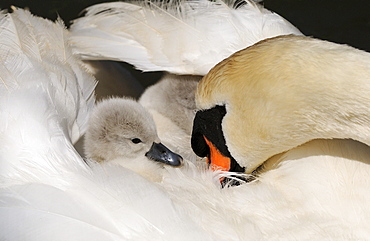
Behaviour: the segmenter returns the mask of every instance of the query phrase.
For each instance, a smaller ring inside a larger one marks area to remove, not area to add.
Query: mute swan
[[[163,145],[158,137],[155,124],[149,112],[134,100],[121,98],[109,98],[98,103],[90,117],[87,131],[85,135],[85,153],[87,157],[99,162],[112,162],[117,163],[138,173],[151,180],[160,181],[162,177],[161,172],[164,168],[159,163],[175,166],[180,166],[182,163],[182,157],[170,151],[167,147]]]
[[[370,150],[368,138],[369,110],[368,106],[369,100],[368,93],[370,54],[350,47],[307,37],[291,36],[282,36],[265,40],[234,54],[214,67],[199,83],[196,95],[197,106],[201,109],[196,114],[192,136],[192,146],[195,152],[202,157],[207,157],[214,170],[245,172],[257,177],[250,183],[225,190],[226,195],[233,194],[227,199],[237,203],[243,199],[244,206],[240,208],[242,220],[247,214],[263,234],[264,239],[308,240],[313,239],[337,239],[366,240],[370,237],[368,217],[370,210],[367,204],[370,200],[370,196],[367,190],[370,183]]]
[[[251,173],[266,160],[275,155],[289,150],[314,139],[354,139],[369,145],[370,141],[368,137],[370,116],[368,92],[370,72],[368,68],[370,64],[370,54],[345,45],[336,44],[307,37],[290,35],[277,37],[260,42],[235,54],[220,63],[205,76],[199,85],[196,98],[198,107],[204,111],[198,112],[194,122],[193,145],[196,152],[201,155],[205,155],[207,151],[207,145],[203,139],[203,134],[224,155],[232,158],[231,165],[239,165],[246,168],[247,173]],[[218,153],[211,146],[211,153],[226,170],[230,169],[230,162],[226,159],[217,159]],[[211,129],[205,130],[207,120],[215,121]]]
[[[158,134],[163,143],[168,146],[187,160],[192,161],[196,161],[196,155],[191,151],[190,140],[193,120],[196,112],[195,99],[195,91],[198,83],[201,78],[200,76],[181,76],[170,74],[166,74],[158,83],[146,89],[140,98],[139,103],[147,109],[152,114],[158,130]]]

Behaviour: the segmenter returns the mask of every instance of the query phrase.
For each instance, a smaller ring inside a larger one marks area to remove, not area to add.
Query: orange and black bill
[[[240,172],[244,173],[245,169],[239,165],[236,161],[231,155],[227,147],[225,139],[223,134],[222,127],[222,120],[226,113],[226,109],[225,106],[216,106],[210,109],[199,111],[196,114],[193,125],[193,129],[191,142],[192,148],[196,155],[202,157],[206,157],[208,163],[213,170],[218,170],[234,172]]]

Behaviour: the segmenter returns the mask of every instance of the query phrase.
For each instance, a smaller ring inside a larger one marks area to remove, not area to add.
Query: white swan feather
[[[188,74],[205,75],[215,64],[237,51],[253,44],[263,39],[279,35],[292,34],[301,35],[300,31],[279,15],[270,11],[251,1],[225,1],[219,0],[213,1],[203,0],[187,1],[170,1],[166,3],[159,1],[142,1],[106,3],[94,5],[86,9],[86,15],[74,21],[71,27],[71,41],[77,54],[86,59],[105,59],[121,61],[131,63],[137,68],[144,71],[166,71],[178,74]]]

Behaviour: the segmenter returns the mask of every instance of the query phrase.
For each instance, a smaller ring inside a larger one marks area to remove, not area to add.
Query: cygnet
[[[88,129],[85,136],[85,152],[88,159],[103,163],[116,163],[124,167],[132,170],[152,181],[160,181],[162,176],[163,168],[163,164],[165,164],[177,167],[182,165],[182,157],[173,152],[163,145],[158,137],[155,124],[150,114],[138,103],[132,99],[118,98],[110,98],[102,101],[97,104],[89,120]]]

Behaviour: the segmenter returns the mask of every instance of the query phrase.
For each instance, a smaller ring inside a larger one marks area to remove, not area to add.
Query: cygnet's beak
[[[178,167],[182,165],[183,158],[179,155],[173,152],[167,148],[167,147],[160,143],[156,143],[154,142],[151,147],[149,151],[144,155],[150,159],[159,162],[169,165]]]

